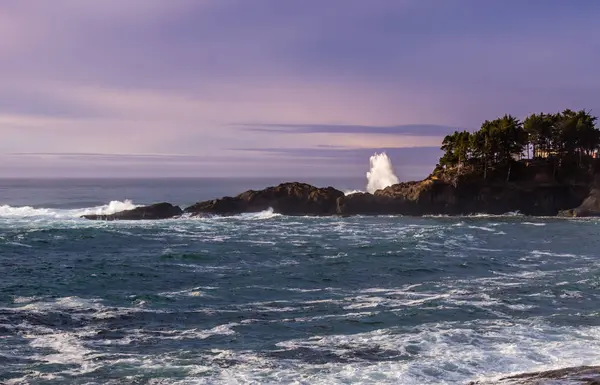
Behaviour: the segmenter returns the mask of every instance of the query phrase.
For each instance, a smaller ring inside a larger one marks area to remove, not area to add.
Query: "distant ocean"
[[[277,184],[283,179],[184,179],[132,180],[0,180],[0,384],[461,384],[519,372],[600,363],[600,221],[511,216],[431,217],[284,217],[268,211],[225,218],[187,219],[140,222],[92,222],[78,218],[84,213],[109,212],[163,200],[182,205]],[[320,186],[332,185],[342,190],[364,189],[365,180],[306,180]]]

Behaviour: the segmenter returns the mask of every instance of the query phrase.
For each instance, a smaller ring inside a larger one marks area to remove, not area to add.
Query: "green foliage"
[[[524,120],[523,125],[524,130],[528,136],[528,140],[531,147],[531,154],[532,158],[541,157],[542,154],[548,153],[552,145],[553,129],[555,122],[555,115],[550,115],[542,113],[540,114],[532,114]]]
[[[445,137],[441,148],[444,152],[438,165],[444,169],[460,169],[464,164],[469,164],[482,170],[485,178],[489,169],[503,168],[509,171],[506,179],[510,178],[511,165],[523,156],[528,159],[542,159],[554,165],[555,170],[564,164],[574,162],[581,167],[600,150],[600,131],[595,125],[598,119],[585,110],[573,111],[568,109],[556,114],[530,114],[523,122],[509,114],[491,121],[485,121],[479,130],[472,133],[465,131],[457,131]]]
[[[456,165],[465,162],[468,158],[470,150],[470,138],[471,134],[467,131],[460,132],[456,131],[454,133],[445,137],[442,143],[441,149],[446,152],[440,160],[439,164],[443,166],[452,165]]]

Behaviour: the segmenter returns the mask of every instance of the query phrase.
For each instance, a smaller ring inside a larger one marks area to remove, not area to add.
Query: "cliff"
[[[546,162],[520,161],[511,165],[510,169],[502,168],[491,169],[485,175],[471,167],[437,169],[423,181],[399,183],[377,191],[373,194],[354,194],[339,199],[337,210],[338,214],[349,215],[397,214],[418,216],[425,215],[437,215],[502,214],[513,212],[534,216],[555,216],[579,205],[588,197],[581,207],[575,211],[579,216],[600,213],[600,187],[598,195],[589,195],[593,185],[600,185],[600,179],[594,184],[595,169],[565,168],[559,172]]]
[[[578,184],[515,182],[500,182],[470,181],[454,184],[442,180],[428,179],[423,181],[397,184],[371,194],[354,194],[338,199],[338,213],[346,215],[400,214],[405,215],[465,215],[478,213],[493,214],[503,214],[517,211],[525,215],[542,216],[555,216],[562,210],[579,205],[589,192],[588,184]]]
[[[577,207],[572,209],[564,210],[560,211],[558,215],[565,217],[600,217],[600,183],[596,183],[587,196],[583,202]]]

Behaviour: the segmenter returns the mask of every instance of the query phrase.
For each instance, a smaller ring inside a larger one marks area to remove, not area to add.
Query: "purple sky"
[[[0,177],[71,176],[342,176],[362,176],[367,170],[369,153],[388,150],[401,179],[424,178],[437,160],[441,137],[455,128],[476,129],[483,120],[509,113],[522,117],[531,112],[586,108],[600,114],[600,0],[87,0],[0,0]]]

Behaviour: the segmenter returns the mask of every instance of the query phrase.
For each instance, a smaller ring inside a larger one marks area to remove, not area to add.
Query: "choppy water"
[[[427,218],[378,217],[326,218],[284,217],[267,212],[224,218],[146,222],[89,222],[76,218],[83,208],[42,209],[0,207],[0,384],[118,384],[301,383],[455,384],[517,372],[575,365],[600,363],[600,222],[514,217]]]

